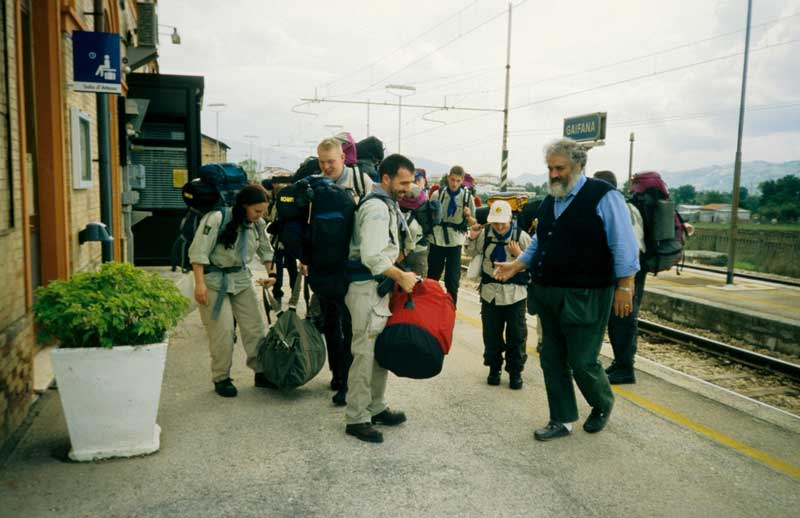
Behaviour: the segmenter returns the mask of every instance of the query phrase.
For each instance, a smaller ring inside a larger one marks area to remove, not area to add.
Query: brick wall
[[[78,234],[89,222],[101,220],[100,207],[100,193],[98,155],[96,94],[76,92],[67,86],[72,83],[72,42],[70,34],[64,34],[62,38],[64,71],[64,97],[66,101],[66,108],[63,114],[66,140],[65,145],[65,156],[67,171],[67,189],[70,199],[70,235],[71,247],[70,270],[74,272],[93,270],[101,263],[102,257],[101,243],[95,242],[87,242],[82,245],[78,245]],[[87,189],[75,189],[72,184],[73,175],[72,158],[71,110],[75,106],[90,117],[92,151],[92,186]],[[90,11],[91,2],[84,2],[86,11]],[[91,16],[84,17],[91,28]]]
[[[3,288],[0,292],[0,446],[23,421],[27,414],[32,397],[32,359],[34,351],[32,320],[26,309],[23,239],[22,229],[25,222],[22,212],[21,175],[19,156],[19,138],[16,52],[10,52],[8,58],[9,67],[8,92],[6,91],[5,64],[5,34],[11,35],[10,42],[13,46],[15,40],[14,0],[1,0],[6,2],[8,27],[0,42],[0,139],[0,176],[4,181],[0,194],[0,212],[6,216],[0,220],[0,269],[0,284]],[[11,149],[8,149],[7,126],[10,121],[11,138]],[[13,220],[9,218],[10,199],[13,194]],[[12,160],[12,168],[10,176],[8,169],[8,155],[10,151]]]

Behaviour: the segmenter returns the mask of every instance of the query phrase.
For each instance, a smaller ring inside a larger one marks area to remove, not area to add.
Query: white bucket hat
[[[510,223],[512,219],[512,210],[510,204],[504,200],[497,200],[492,203],[487,218],[487,223]]]

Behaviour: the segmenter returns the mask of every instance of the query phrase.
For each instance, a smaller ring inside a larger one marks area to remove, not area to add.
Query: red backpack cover
[[[413,293],[408,294],[397,288],[393,294],[390,303],[392,315],[388,320],[385,329],[377,338],[375,348],[375,356],[380,366],[389,370],[401,377],[424,379],[437,375],[441,371],[444,355],[450,351],[455,321],[455,308],[451,298],[443,289],[438,282],[432,279],[424,279],[414,287]]]

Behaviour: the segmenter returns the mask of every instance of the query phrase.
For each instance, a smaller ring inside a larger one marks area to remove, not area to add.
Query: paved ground
[[[767,420],[728,406],[640,371],[638,384],[617,391],[617,402],[608,429],[597,435],[584,434],[578,425],[572,436],[546,444],[533,441],[532,430],[548,421],[547,405],[537,356],[530,356],[523,391],[509,391],[505,374],[500,388],[485,385],[477,298],[466,292],[461,298],[454,345],[440,377],[422,382],[391,377],[387,392],[391,406],[407,411],[410,421],[395,429],[386,429],[384,445],[365,444],[343,434],[343,411],[331,405],[327,368],[306,386],[287,394],[254,388],[240,348],[235,358],[234,377],[241,394],[231,401],[215,396],[209,379],[206,341],[197,311],[190,314],[172,336],[160,408],[161,451],[148,457],[83,464],[64,462],[69,439],[56,390],[46,392],[30,430],[0,473],[0,517],[92,517],[497,516],[708,517],[795,516],[800,503],[800,427],[787,415]],[[589,409],[581,402],[582,419]]]

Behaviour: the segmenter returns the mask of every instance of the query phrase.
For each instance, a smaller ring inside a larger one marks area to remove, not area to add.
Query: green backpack
[[[302,386],[316,376],[324,366],[326,357],[326,347],[323,337],[310,319],[301,318],[295,310],[303,277],[298,277],[293,291],[289,309],[279,314],[277,319],[259,345],[258,361],[266,378],[281,389],[291,389]]]

